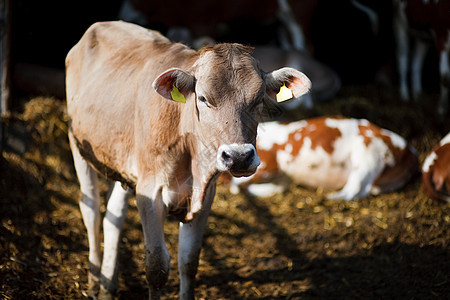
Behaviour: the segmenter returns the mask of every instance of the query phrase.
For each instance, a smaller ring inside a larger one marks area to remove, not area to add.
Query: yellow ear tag
[[[289,88],[288,89],[284,83],[283,85],[280,89],[279,93],[276,96],[277,102],[282,102],[290,99],[293,98],[293,94],[291,90]]]
[[[174,84],[173,87],[173,88],[170,94],[171,94],[172,99],[177,102],[184,103],[186,103],[185,97],[184,96],[178,89]]]

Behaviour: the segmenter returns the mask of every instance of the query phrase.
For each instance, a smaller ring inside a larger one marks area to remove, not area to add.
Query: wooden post
[[[11,89],[11,19],[11,10],[12,0],[0,0],[0,60],[1,64],[0,71],[0,82],[1,86],[0,93],[0,154],[2,150],[3,132],[2,126],[1,116],[9,112],[10,107]]]

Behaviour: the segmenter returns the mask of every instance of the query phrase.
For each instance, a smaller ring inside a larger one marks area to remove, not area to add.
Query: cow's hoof
[[[100,289],[100,284],[97,278],[94,276],[90,274],[89,273],[88,290],[88,296],[93,299],[97,299],[97,295]]]
[[[101,300],[113,300],[114,298],[112,294],[112,293],[107,290],[103,288],[100,288],[100,293],[99,291],[98,298],[96,299]]]

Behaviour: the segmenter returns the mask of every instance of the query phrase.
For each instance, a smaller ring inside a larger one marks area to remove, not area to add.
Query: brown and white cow
[[[254,146],[257,132],[257,119],[265,101],[272,101],[281,87],[289,89],[293,97],[298,97],[309,90],[310,80],[302,73],[288,67],[268,73],[261,71],[252,56],[250,48],[237,44],[221,44],[197,52],[184,45],[172,43],[159,33],[132,24],[118,21],[93,24],[68,54],[66,60],[66,81],[69,122],[69,138],[82,194],[80,208],[88,232],[89,248],[89,290],[93,296],[100,285],[100,297],[110,297],[117,285],[117,260],[119,237],[127,209],[127,201],[134,188],[143,228],[146,252],[146,274],[151,299],[158,298],[169,274],[170,258],[164,240],[164,220],[167,214],[175,214],[180,220],[179,245],[180,299],[194,298],[194,282],[205,224],[215,193],[216,180],[220,172],[227,171],[234,176],[248,176],[254,173],[260,162]],[[104,252],[102,257],[100,246],[100,201],[97,180],[97,172],[114,181],[103,224],[104,234]]]
[[[448,133],[432,151],[428,155],[424,161],[422,168],[422,184],[427,195],[431,198],[442,201],[449,202],[450,204],[450,133]]]
[[[261,123],[258,128],[257,149],[261,164],[257,172],[253,176],[246,178],[233,178],[231,182],[231,191],[237,193],[240,187],[257,196],[267,196],[283,192],[292,181],[296,184],[314,188],[322,188],[328,191],[338,191],[328,194],[329,199],[343,199],[348,200],[364,197],[371,193],[376,194],[394,190],[403,186],[418,170],[419,165],[417,151],[412,147],[400,136],[390,131],[380,128],[366,120],[329,117],[321,117],[312,119],[288,123],[271,122]]]
[[[429,42],[433,42],[439,58],[440,88],[440,98],[437,110],[438,114],[443,115],[448,112],[448,102],[450,83],[450,67],[449,63],[450,47],[450,1],[446,0],[394,0],[394,31],[397,43],[396,56],[400,82],[400,93],[403,100],[408,100],[410,93],[408,87],[408,70],[411,74],[411,85],[412,95],[414,99],[418,98],[422,92],[422,69]],[[409,37],[413,37],[415,42],[413,55],[409,58]],[[411,60],[411,69],[408,68]]]

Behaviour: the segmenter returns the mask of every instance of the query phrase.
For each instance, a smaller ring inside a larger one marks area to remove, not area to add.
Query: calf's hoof
[[[90,273],[89,272],[88,279],[88,296],[93,299],[97,299],[97,295],[99,292],[100,288],[100,284],[98,278]]]
[[[114,298],[111,292],[107,290],[102,287],[101,286],[98,296],[97,300],[113,300]]]

